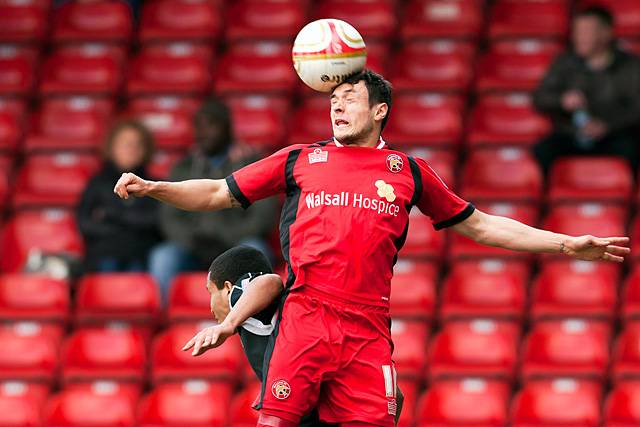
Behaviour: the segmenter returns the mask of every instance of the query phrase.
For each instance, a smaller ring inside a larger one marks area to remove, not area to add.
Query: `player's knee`
[[[260,413],[258,421],[256,427],[298,427],[299,423],[284,419],[279,417],[266,414]]]

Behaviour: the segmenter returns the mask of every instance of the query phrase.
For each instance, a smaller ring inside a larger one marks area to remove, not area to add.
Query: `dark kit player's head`
[[[211,312],[218,321],[222,322],[226,317],[230,310],[229,303],[229,293],[238,280],[243,276],[249,273],[272,273],[272,268],[269,261],[262,252],[254,248],[247,246],[238,246],[230,249],[223,253],[213,260],[209,268],[207,284],[206,286],[211,296]]]
[[[612,14],[605,8],[598,6],[591,6],[577,12],[573,19],[572,28],[572,42],[575,53],[582,58],[588,59],[605,51],[611,48],[614,37],[613,33],[614,21]]]
[[[194,116],[195,143],[199,150],[204,154],[208,156],[215,155],[221,153],[231,145],[233,139],[232,116],[230,109],[222,100],[214,97],[210,97],[205,100],[197,111]]]
[[[334,137],[343,144],[353,144],[370,138],[373,133],[377,139],[384,128],[388,120],[392,104],[392,85],[380,75],[370,70],[365,70],[348,77],[331,92],[331,118]]]

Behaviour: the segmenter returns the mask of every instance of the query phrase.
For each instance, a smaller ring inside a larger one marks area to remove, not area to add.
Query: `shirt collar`
[[[376,149],[382,149],[386,144],[386,143],[380,135],[379,142],[379,143],[376,147]],[[337,147],[342,147],[345,145],[341,144],[334,136],[333,141]]]

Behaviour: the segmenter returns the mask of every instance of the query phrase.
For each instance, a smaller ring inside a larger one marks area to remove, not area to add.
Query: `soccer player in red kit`
[[[255,201],[280,193],[287,194],[280,225],[282,250],[289,267],[289,275],[281,304],[279,324],[272,336],[270,351],[266,358],[259,426],[296,426],[301,416],[316,405],[322,421],[351,427],[370,426],[394,426],[396,372],[393,366],[389,311],[390,282],[394,263],[406,237],[410,210],[414,206],[430,217],[436,230],[447,227],[480,243],[519,251],[561,253],[580,259],[621,261],[628,252],[626,237],[598,238],[591,236],[574,237],[533,228],[507,218],[485,214],[453,193],[425,162],[389,148],[381,135],[392,105],[390,84],[379,75],[366,71],[349,78],[334,89],[330,98],[333,139],[313,144],[289,146],[264,159],[235,172],[224,180],[194,180],[175,183],[145,181],[130,173],[123,174],[113,190],[121,197],[146,195],[187,210],[213,210],[237,206],[248,207]]]

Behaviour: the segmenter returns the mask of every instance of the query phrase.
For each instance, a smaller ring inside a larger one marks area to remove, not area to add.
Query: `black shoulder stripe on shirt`
[[[281,213],[280,230],[280,238],[283,257],[289,266],[289,272],[286,285],[288,289],[295,281],[295,277],[290,267],[290,258],[289,254],[290,242],[290,227],[296,220],[299,201],[301,190],[296,181],[294,175],[294,168],[301,151],[300,149],[290,151],[285,164],[286,199]]]
[[[466,207],[460,212],[454,216],[446,220],[440,222],[434,225],[435,230],[441,230],[441,229],[453,226],[467,219],[475,210],[475,206],[469,202]]]
[[[230,175],[225,178],[225,180],[228,186],[229,190],[233,196],[241,205],[243,209],[247,209],[251,204],[247,197],[243,194],[236,181],[233,175]]]
[[[322,146],[326,146],[327,145],[334,140],[332,139],[329,140],[317,142],[314,143],[309,145],[308,147]]]
[[[418,202],[422,194],[423,190],[423,185],[422,176],[418,165],[414,158],[410,156],[408,156],[411,172],[414,182],[414,191],[413,196],[411,200],[411,206],[415,206]]]

